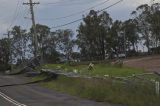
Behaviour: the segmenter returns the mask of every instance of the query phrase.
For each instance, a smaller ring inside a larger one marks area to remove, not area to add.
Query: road
[[[37,85],[38,84],[35,84],[31,85],[16,86],[4,87],[0,87],[0,106],[118,106],[116,105],[112,105],[105,103],[100,103],[89,100],[87,100],[80,98],[56,92],[56,91],[46,89]],[[0,86],[4,85],[22,83],[28,82],[26,81],[29,79],[22,76],[5,76],[0,74]]]
[[[160,55],[155,55],[157,56],[152,56],[141,58],[135,59],[131,59],[124,61],[124,65],[128,67],[141,68],[149,72],[159,72],[160,74]]]

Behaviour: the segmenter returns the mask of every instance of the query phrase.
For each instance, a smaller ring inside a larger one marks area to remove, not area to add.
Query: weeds
[[[99,79],[90,79],[74,78],[70,78],[63,76],[59,76],[58,79],[50,81],[51,82],[41,83],[41,85],[47,88],[53,89],[63,93],[65,93],[76,96],[93,100],[100,102],[108,102],[116,104],[119,104],[127,106],[160,106],[160,97],[156,96],[154,86],[155,85],[151,83],[138,80],[129,80],[128,82],[124,82],[116,80],[110,79],[105,80]]]

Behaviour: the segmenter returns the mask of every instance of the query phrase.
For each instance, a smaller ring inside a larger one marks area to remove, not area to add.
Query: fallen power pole
[[[33,6],[37,4],[41,4],[38,2],[32,2],[32,0],[29,0],[29,3],[23,3],[23,5],[29,5],[30,7],[31,17],[32,21],[33,33],[33,37],[34,51],[34,57],[36,58],[38,55],[38,43],[36,30],[36,26],[35,19]]]

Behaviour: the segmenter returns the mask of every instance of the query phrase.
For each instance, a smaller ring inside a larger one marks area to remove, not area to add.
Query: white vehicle
[[[117,55],[119,56],[117,57],[124,58],[126,57],[126,54],[122,53]]]

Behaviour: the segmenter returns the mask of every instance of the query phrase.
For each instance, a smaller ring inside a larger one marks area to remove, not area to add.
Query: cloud
[[[124,1],[115,6],[109,9],[108,10],[108,11],[115,21],[116,20],[125,20],[129,18],[130,18],[130,13],[136,9],[139,5],[148,3],[149,0],[122,0]],[[112,0],[112,2],[116,2],[118,0]]]
[[[103,0],[60,0],[32,0],[35,2],[40,2],[40,5],[38,5],[34,6],[35,12],[36,22],[50,26],[50,27],[63,24],[80,18],[82,17],[82,14],[72,17],[61,20],[42,20],[42,18],[54,18],[64,16],[83,10],[101,2],[106,0]],[[2,14],[0,17],[0,22],[1,26],[0,28],[2,33],[6,32],[7,28],[12,24],[14,24],[12,26],[16,25],[20,25],[25,28],[29,28],[31,25],[31,20],[27,19],[24,19],[24,17],[30,17],[29,8],[29,6],[22,5],[23,2],[27,2],[30,0],[0,0],[0,13]],[[107,10],[110,14],[113,19],[116,20],[116,19],[123,20],[128,19],[130,16],[131,11],[135,10],[135,8],[141,4],[148,3],[150,3],[150,0],[124,0],[124,1],[113,7]],[[94,9],[99,10],[108,6],[118,1],[119,0],[110,0],[110,1],[103,5],[96,8]],[[76,29],[79,24],[80,23],[75,23],[75,24],[64,27],[61,28],[70,28],[76,30]],[[81,3],[79,2],[83,3],[86,2],[86,4],[76,5],[68,5],[64,6],[65,3]],[[58,2],[60,1],[62,5],[47,5],[47,3],[54,3]],[[18,1],[20,1],[18,7],[16,14],[15,13]],[[87,14],[89,12],[87,12],[83,14]],[[16,17],[15,19],[13,18]]]

